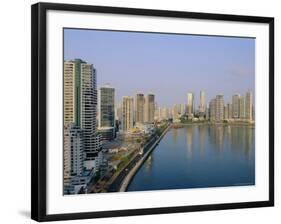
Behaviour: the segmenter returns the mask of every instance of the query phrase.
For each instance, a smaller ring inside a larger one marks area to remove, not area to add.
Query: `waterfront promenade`
[[[122,181],[120,185],[119,192],[125,192],[132,179],[138,170],[146,160],[151,153],[155,148],[156,146],[167,132],[170,128],[171,128],[172,124],[169,124],[168,126],[157,139],[149,148],[143,155],[134,165],[130,170],[127,170],[127,174],[122,179]]]

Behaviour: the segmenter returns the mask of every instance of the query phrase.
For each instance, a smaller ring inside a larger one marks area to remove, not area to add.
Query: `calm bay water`
[[[255,131],[254,127],[246,126],[230,126],[204,125],[191,125],[176,129],[170,129],[159,143],[146,161],[138,171],[134,177],[127,190],[128,191],[157,190],[211,187],[232,186],[251,185],[255,184]]]

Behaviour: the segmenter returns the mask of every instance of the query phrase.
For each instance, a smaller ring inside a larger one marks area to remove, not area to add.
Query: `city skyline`
[[[159,34],[86,30],[73,30],[65,29],[65,46],[64,59],[69,60],[75,58],[81,58],[94,66],[98,75],[97,84],[98,88],[108,83],[116,89],[116,102],[121,104],[123,96],[134,96],[139,92],[146,93],[153,92],[156,96],[155,102],[160,106],[166,106],[171,107],[175,104],[185,103],[187,92],[194,92],[195,109],[197,109],[200,101],[200,91],[204,90],[206,97],[206,102],[208,102],[216,95],[223,94],[226,102],[231,102],[232,96],[236,93],[243,93],[249,90],[253,93],[254,100],[254,86],[255,82],[254,75],[254,57],[255,51],[254,49],[255,43],[254,39],[246,38],[217,37],[188,35],[177,35]],[[134,57],[129,56],[134,53]]]
[[[186,139],[180,140],[187,143],[188,151],[192,152],[194,146],[190,127],[205,126],[216,128],[215,135],[210,137],[216,139],[221,132],[221,127],[246,128],[252,128],[255,124],[254,95],[254,39],[244,38],[165,34],[85,30],[70,30],[66,29],[64,37],[64,146],[64,194],[75,194],[131,191],[129,185],[139,165],[143,164],[147,158],[163,139],[167,139],[171,130],[186,129]],[[215,183],[203,181],[203,186],[221,186],[221,178],[219,174]],[[176,188],[180,185],[168,183],[164,189]],[[250,172],[247,185],[255,183]],[[186,187],[199,186],[194,181],[190,185],[182,185]],[[233,184],[242,183],[238,175]],[[224,180],[223,185],[232,185],[233,183]],[[177,144],[177,137],[170,143]],[[208,148],[212,148],[211,140]],[[175,162],[179,162],[182,158],[178,158]],[[219,148],[224,149],[222,143]],[[245,171],[250,171],[246,166]],[[225,137],[221,135],[220,139]]]
[[[76,59],[64,62],[64,140],[64,194],[74,194],[92,192],[100,192],[123,191],[128,188],[127,182],[122,181],[129,169],[127,167],[139,160],[145,159],[150,153],[169,129],[182,127],[186,124],[194,124],[198,123],[205,124],[233,124],[254,125],[254,111],[252,92],[248,91],[243,95],[238,94],[232,95],[232,103],[225,103],[223,94],[216,95],[209,103],[209,109],[207,105],[205,91],[200,90],[200,100],[198,109],[195,109],[194,92],[186,93],[186,104],[174,104],[172,108],[164,108],[158,107],[155,101],[156,95],[151,93],[139,93],[134,96],[123,96],[121,107],[115,106],[115,88],[109,85],[104,86],[97,89],[96,82],[96,68],[82,59]],[[112,153],[119,153],[120,157],[112,156]],[[192,139],[188,138],[189,144]]]

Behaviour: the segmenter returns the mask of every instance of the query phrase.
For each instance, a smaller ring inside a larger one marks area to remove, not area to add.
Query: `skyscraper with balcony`
[[[137,93],[135,97],[135,119],[136,123],[142,123],[140,124],[144,123],[145,107],[145,98],[143,93]]]
[[[193,116],[194,112],[194,103],[195,105],[194,100],[194,93],[190,92],[188,93],[187,94],[187,115],[189,116]]]
[[[134,109],[133,111],[134,106],[134,102],[133,98],[128,96],[124,96],[122,102],[122,130],[126,132],[127,131],[129,131],[132,127],[133,129],[133,115]]]
[[[98,130],[101,136],[101,140],[110,140],[114,139],[115,135],[115,89],[109,86],[109,85],[105,85],[107,86],[100,87],[98,96],[99,102],[99,115],[98,124],[99,122]]]
[[[65,61],[64,64],[64,126],[72,125],[81,129],[83,133],[83,147],[85,155],[84,166],[87,169],[91,169],[93,168],[98,169],[96,162],[96,158],[101,148],[99,136],[97,133],[96,121],[97,113],[97,100],[96,77],[96,72],[92,64],[88,64],[80,59],[76,59],[71,61]]]
[[[144,122],[147,123],[152,123],[154,122],[155,106],[155,95],[151,93],[150,93],[146,95],[145,102],[145,107]]]

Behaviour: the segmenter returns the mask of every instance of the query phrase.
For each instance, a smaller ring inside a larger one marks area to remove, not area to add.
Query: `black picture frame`
[[[32,28],[31,33],[31,59],[32,63],[31,68],[31,112],[32,141],[31,168],[31,218],[37,221],[48,221],[107,217],[126,216],[153,214],[170,213],[228,209],[246,208],[274,206],[274,18],[266,17],[231,15],[203,13],[186,12],[182,11],[171,11],[144,9],[111,7],[65,4],[43,3],[32,4],[31,23]],[[54,214],[50,215],[46,214],[46,126],[47,111],[46,98],[46,68],[46,12],[49,10],[59,10],[81,12],[95,12],[116,14],[166,17],[202,19],[209,20],[262,23],[269,24],[269,134],[269,200],[250,202],[187,206],[168,207],[107,211],[60,214]]]

